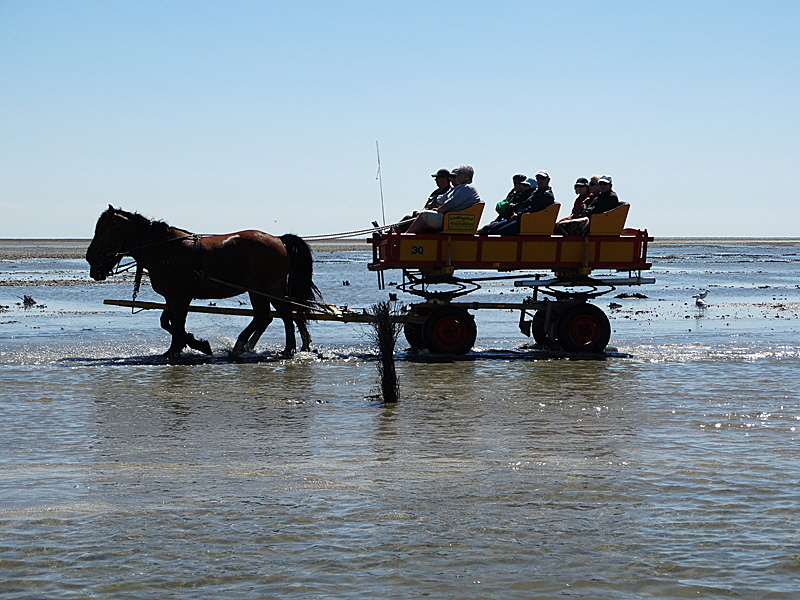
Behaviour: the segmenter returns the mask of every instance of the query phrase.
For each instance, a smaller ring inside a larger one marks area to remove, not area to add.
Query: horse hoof
[[[207,355],[214,355],[212,350],[209,342],[205,340],[199,340],[196,344],[195,349]]]

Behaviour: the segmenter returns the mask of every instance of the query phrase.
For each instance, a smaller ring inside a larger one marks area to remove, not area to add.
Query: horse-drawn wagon
[[[434,234],[376,233],[366,241],[372,245],[372,258],[367,267],[378,274],[378,289],[385,289],[384,271],[400,269],[403,277],[397,289],[421,298],[396,315],[412,348],[445,354],[466,354],[472,349],[478,333],[472,311],[487,309],[520,310],[519,329],[542,346],[557,346],[568,352],[603,353],[609,341],[612,328],[603,310],[588,302],[619,287],[654,283],[654,279],[641,275],[652,266],[647,260],[648,242],[652,241],[646,230],[624,229],[627,204],[593,218],[587,236],[569,237],[552,234],[559,206],[523,217],[519,236],[476,235],[482,204],[460,212],[447,213],[443,232]],[[303,323],[308,320],[369,323],[373,317],[366,312],[328,306],[314,301],[309,258],[302,258],[302,298],[284,287],[260,290],[261,283],[246,280],[219,258],[241,262],[240,240],[252,238],[261,246],[287,245],[299,243],[295,235],[276,238],[255,231],[205,238],[110,207],[100,219],[94,242],[87,256],[99,276],[106,277],[123,255],[132,256],[153,275],[154,269],[162,280],[185,280],[177,301],[161,303],[107,300],[106,304],[163,310],[161,325],[174,335],[170,353],[175,356],[185,344],[210,353],[208,342],[197,340],[183,329],[186,312],[208,312],[253,316],[253,321],[239,337],[235,350],[251,350],[275,314],[263,311],[268,302],[276,306],[286,326],[288,354],[295,349],[288,319],[293,318],[300,325],[305,349],[310,341]],[[483,282],[513,280],[515,286],[532,290],[521,302],[468,302],[458,299],[481,288]],[[246,292],[260,308],[261,316],[248,309],[190,306],[190,299],[227,297]],[[127,237],[122,242],[98,242],[102,238],[124,229]],[[289,258],[285,268],[290,284],[296,259]],[[152,229],[158,229],[162,238],[153,238]]]

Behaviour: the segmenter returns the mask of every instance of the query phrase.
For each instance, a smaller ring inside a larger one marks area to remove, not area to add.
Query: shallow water
[[[191,314],[190,329],[211,341],[215,358],[189,357],[184,365],[169,365],[159,356],[169,344],[156,315],[101,305],[104,298],[130,298],[132,277],[123,275],[119,283],[92,285],[81,260],[0,260],[0,369],[0,448],[0,596],[4,598],[319,598],[406,597],[485,598],[796,598],[800,582],[798,478],[800,254],[797,244],[684,243],[650,248],[657,284],[628,290],[647,294],[645,299],[602,298],[596,302],[610,315],[617,356],[603,360],[551,359],[526,347],[515,312],[479,310],[477,349],[463,361],[426,363],[398,348],[401,401],[394,407],[377,402],[376,362],[363,326],[326,323],[313,325],[316,352],[281,360],[282,327],[272,324],[257,355],[236,363],[224,357],[245,321],[237,317]],[[386,298],[366,269],[367,253],[319,253],[316,279],[328,302],[362,307]],[[506,281],[469,296],[471,300],[521,299],[526,293]],[[691,294],[710,288],[706,310],[696,309]],[[25,294],[40,307],[17,306]],[[144,287],[140,299],[159,300]]]

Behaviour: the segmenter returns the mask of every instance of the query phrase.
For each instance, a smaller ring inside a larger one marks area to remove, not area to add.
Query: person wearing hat
[[[444,202],[434,209],[424,210],[419,213],[407,231],[409,233],[421,233],[426,231],[437,232],[442,230],[444,223],[444,213],[460,211],[482,202],[478,191],[472,182],[474,175],[473,166],[464,164],[453,170],[455,187],[445,196]]]
[[[518,235],[520,228],[520,217],[524,214],[537,212],[551,205],[555,202],[554,194],[549,184],[550,180],[548,171],[539,171],[535,177],[535,181],[529,180],[529,184],[534,191],[525,198],[518,202],[512,215],[504,221],[496,223],[486,233],[500,235]]]
[[[555,233],[562,235],[585,235],[589,228],[589,222],[593,215],[606,212],[619,206],[620,202],[616,193],[612,189],[613,181],[610,175],[602,175],[598,180],[597,184],[600,191],[596,194],[592,194],[578,211],[569,217],[558,222],[555,228]]]
[[[439,169],[437,172],[431,175],[435,180],[437,187],[429,196],[424,206],[424,210],[433,210],[443,203],[452,189],[451,180],[451,171],[447,169]],[[413,220],[419,213],[419,211],[415,211],[410,215],[404,216],[399,225],[395,227],[395,231],[402,232],[407,231]]]
[[[595,214],[606,212],[619,206],[620,202],[616,193],[612,190],[613,181],[611,176],[607,175],[602,175],[598,181],[599,192],[596,196],[592,198],[585,212],[589,214],[581,215],[590,217]]]
[[[446,195],[452,188],[451,181],[451,171],[447,169],[439,169],[436,173],[431,175],[435,180],[437,187],[430,195],[425,205],[424,209],[433,209],[440,205],[439,197]]]
[[[574,184],[574,188],[576,195],[577,195],[572,208],[571,215],[576,215],[590,196],[589,180],[584,177],[579,177]]]
[[[513,187],[504,199],[497,203],[495,209],[498,215],[494,220],[479,230],[477,234],[487,234],[490,228],[499,222],[508,220],[514,214],[519,203],[529,197],[536,188],[537,185],[535,180],[523,174],[517,174],[512,177]]]
[[[535,191],[525,203],[521,203],[520,207],[521,211],[520,214],[536,212],[545,208],[555,202],[554,194],[550,185],[550,177],[548,171],[542,170],[535,175],[537,186]]]

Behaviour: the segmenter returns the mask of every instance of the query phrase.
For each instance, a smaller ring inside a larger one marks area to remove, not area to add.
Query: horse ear
[[[108,210],[112,212],[114,212],[115,209],[114,208],[110,203],[108,206]]]

